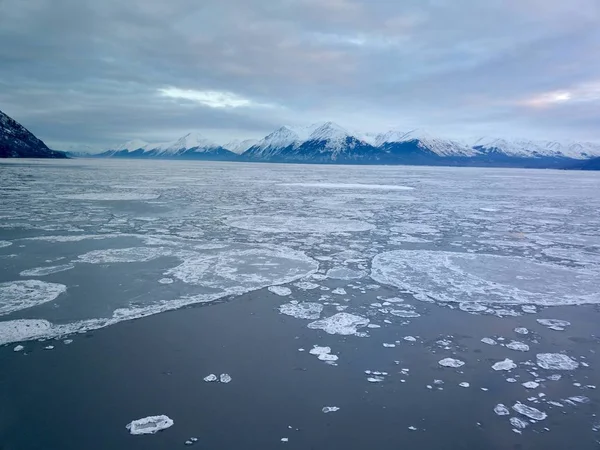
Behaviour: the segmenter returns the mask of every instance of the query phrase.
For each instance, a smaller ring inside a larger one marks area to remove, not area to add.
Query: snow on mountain
[[[485,137],[472,140],[472,146],[477,149],[485,151],[495,151],[509,156],[522,157],[545,157],[562,158],[585,159],[596,156],[600,156],[600,144],[585,142],[567,142],[563,143],[555,141],[536,141],[521,139],[508,139]]]
[[[12,118],[0,111],[0,158],[67,158],[66,153],[49,149],[44,142],[39,139],[23,126]]]
[[[189,133],[170,143],[147,145],[144,147],[145,152],[151,152],[158,156],[171,156],[181,154],[192,150],[195,152],[207,152],[220,147],[219,145],[198,133]]]
[[[251,147],[255,145],[259,142],[257,139],[247,139],[245,140],[235,139],[223,145],[223,149],[224,148],[234,153],[239,154],[243,153]]]
[[[149,143],[144,141],[140,139],[134,139],[112,149],[110,150],[121,151],[127,151],[129,152],[145,148]]]
[[[337,153],[346,150],[349,145],[352,145],[351,140],[361,141],[359,138],[353,135],[347,130],[340,126],[332,122],[327,122],[317,127],[312,133],[311,133],[306,141],[322,142],[324,149],[330,150]]]
[[[475,156],[478,152],[469,146],[458,141],[436,137],[421,129],[416,129],[409,132],[394,129],[387,132],[379,134],[375,137],[374,145],[380,147],[386,144],[413,142],[418,142],[418,146],[424,150],[428,150],[442,157],[451,156]]]

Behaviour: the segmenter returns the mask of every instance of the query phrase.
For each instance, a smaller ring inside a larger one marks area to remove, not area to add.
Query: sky
[[[284,124],[300,126],[327,120],[364,132],[422,129],[441,136],[460,139],[475,136],[520,137],[535,139],[600,141],[600,0],[8,0],[0,0],[0,109],[23,124],[54,149],[107,148],[137,138],[152,142],[169,141],[194,130],[222,144],[234,138],[260,138]]]

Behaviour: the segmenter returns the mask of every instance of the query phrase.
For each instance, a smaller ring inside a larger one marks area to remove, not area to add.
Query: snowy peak
[[[44,142],[39,139],[23,126],[12,118],[0,111],[0,158],[67,158],[65,153],[49,149]]]
[[[150,145],[148,143],[140,139],[134,139],[118,146],[111,150],[120,151],[127,151],[129,152],[144,148],[148,145]]]
[[[148,150],[159,150],[159,154],[177,154],[191,150],[200,151],[209,151],[210,149],[219,148],[218,144],[217,144],[198,133],[189,133],[171,143],[165,144],[155,148],[148,148]]]
[[[257,139],[247,139],[245,140],[235,139],[223,145],[223,149],[224,148],[236,154],[242,154],[251,147],[255,145],[259,142]]]

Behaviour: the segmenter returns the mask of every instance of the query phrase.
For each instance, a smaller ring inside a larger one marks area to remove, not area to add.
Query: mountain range
[[[513,167],[550,168],[578,168],[580,163],[600,156],[600,147],[599,143],[519,140],[481,137],[469,141],[448,139],[432,135],[422,130],[403,131],[395,129],[380,133],[364,133],[348,130],[332,122],[324,122],[305,127],[282,126],[260,140],[235,140],[221,146],[196,133],[190,133],[173,142],[154,144],[139,140],[134,140],[96,155],[100,157],[150,158],[155,157],[164,158],[274,162],[353,164],[390,164]]]
[[[45,143],[36,137],[28,130],[19,123],[1,111],[0,112],[0,158],[66,158],[66,153],[53,150],[47,147]]]

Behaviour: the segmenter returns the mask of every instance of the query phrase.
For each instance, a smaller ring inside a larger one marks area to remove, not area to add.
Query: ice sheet
[[[64,284],[50,283],[37,280],[20,280],[16,281],[0,283],[0,316],[24,309],[29,308],[55,300],[58,296],[65,292],[67,288]]]

